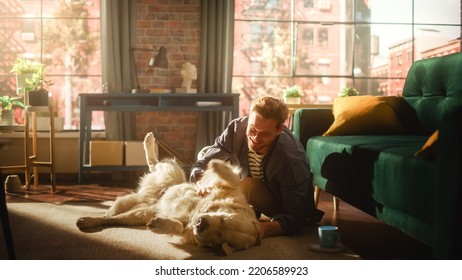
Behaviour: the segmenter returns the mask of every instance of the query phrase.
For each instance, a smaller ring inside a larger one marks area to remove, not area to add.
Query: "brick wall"
[[[190,62],[199,68],[201,24],[200,19],[200,0],[137,0],[136,13],[136,48],[148,48],[164,46],[168,49],[169,69],[149,68],[147,64],[152,54],[148,52],[139,52],[135,53],[139,83],[142,88],[156,88],[175,89],[181,85],[182,79],[180,73],[183,63]],[[143,112],[136,115],[136,139],[142,140],[147,132],[153,131],[157,139],[165,141],[178,152],[191,161],[195,159],[195,146],[197,114],[186,112]],[[197,81],[194,81],[192,87],[197,89]]]

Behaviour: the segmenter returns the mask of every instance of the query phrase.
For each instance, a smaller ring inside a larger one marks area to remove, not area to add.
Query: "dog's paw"
[[[219,249],[218,253],[222,254],[227,256],[232,254],[236,249],[226,242],[225,241]]]
[[[153,146],[155,142],[155,138],[153,133],[152,132],[148,132],[145,137],[144,139],[144,143],[145,147],[147,146],[152,147],[153,147]]]
[[[152,218],[147,224],[150,230],[156,233],[163,234],[181,234],[183,231],[183,226],[181,222],[176,220],[167,219],[156,217],[157,218]]]
[[[76,225],[79,229],[83,229],[92,228],[100,226],[104,224],[104,220],[103,218],[95,217],[81,217],[76,221]]]
[[[151,172],[154,170],[154,167],[158,160],[156,152],[156,141],[153,133],[149,131],[146,135],[143,143],[146,157],[147,163]]]

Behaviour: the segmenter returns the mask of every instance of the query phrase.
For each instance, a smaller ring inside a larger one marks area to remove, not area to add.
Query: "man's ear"
[[[276,135],[279,135],[282,131],[284,127],[284,125],[281,125],[277,130]]]

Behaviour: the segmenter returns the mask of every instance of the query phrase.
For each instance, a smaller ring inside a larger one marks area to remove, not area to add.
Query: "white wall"
[[[55,165],[56,173],[78,173],[79,153],[79,137],[77,132],[57,132],[55,135]],[[9,133],[0,133],[0,138],[7,139],[11,141],[9,146],[0,150],[0,166],[20,165],[24,164],[24,133],[20,132],[13,132]],[[38,140],[37,144],[38,150],[38,161],[49,161],[49,153],[50,149],[49,142],[49,132],[38,132]],[[47,172],[50,168],[43,167],[39,168],[39,172]]]

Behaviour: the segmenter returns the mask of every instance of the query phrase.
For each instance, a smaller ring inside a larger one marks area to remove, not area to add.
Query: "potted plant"
[[[45,65],[36,61],[32,61],[28,59],[18,57],[15,61],[10,72],[16,74],[16,78],[17,94],[20,95],[24,95],[26,92],[26,88],[27,84],[26,79],[30,79],[32,76],[32,74],[41,71],[41,69],[44,69]]]
[[[11,97],[7,95],[0,97],[1,113],[1,118],[2,122],[0,122],[4,125],[14,125],[14,112],[13,108],[17,107],[21,108],[25,108],[23,102],[19,101],[22,97]]]
[[[341,92],[340,92],[338,96],[341,97],[354,96],[359,95],[358,91],[353,87],[347,87],[343,88]]]
[[[301,104],[301,99],[303,95],[302,91],[301,90],[298,86],[290,86],[292,87],[288,87],[283,90],[283,97],[286,104]]]
[[[26,82],[29,86],[26,86],[27,98],[26,104],[33,106],[48,106],[49,102],[48,91],[46,87],[53,85],[52,80],[45,80],[44,76],[45,66],[38,68],[36,72],[32,74],[31,78],[26,78]]]

